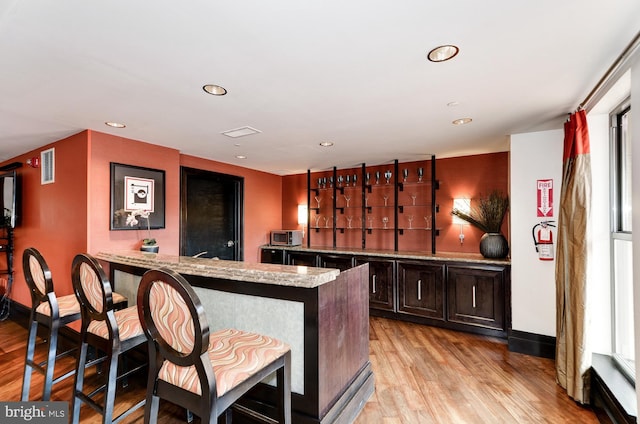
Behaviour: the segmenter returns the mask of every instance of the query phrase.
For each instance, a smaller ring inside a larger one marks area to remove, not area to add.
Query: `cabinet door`
[[[322,253],[319,257],[320,261],[320,267],[327,268],[334,268],[338,269],[342,271],[349,269],[353,267],[353,257],[346,255],[345,256],[339,255],[322,255]]]
[[[374,260],[367,258],[356,258],[356,265],[369,263],[369,306],[373,309],[386,310],[393,311],[395,303],[394,300],[394,261]]]
[[[505,322],[504,299],[505,295],[504,284],[504,267],[493,267],[477,268],[450,266],[447,268],[448,278],[448,321],[475,325],[485,327],[504,330]]]
[[[268,263],[284,265],[284,250],[276,249],[263,248],[261,252],[261,263]]]
[[[287,265],[297,265],[302,266],[317,267],[317,256],[315,253],[301,252],[287,251]]]
[[[445,320],[444,305],[444,265],[412,263],[398,262],[398,312],[422,316],[440,320]]]

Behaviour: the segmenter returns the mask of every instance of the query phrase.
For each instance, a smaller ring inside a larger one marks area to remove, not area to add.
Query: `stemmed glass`
[[[314,196],[315,200],[316,200],[318,209],[320,209],[320,205],[322,198],[319,196]]]
[[[352,180],[354,188],[356,186],[357,178],[357,174],[354,174]]]
[[[344,185],[349,186],[350,184],[350,176],[348,173],[345,178],[345,179],[346,184]]]
[[[349,230],[350,229],[352,228],[352,224],[351,224],[353,217],[354,216],[347,216],[348,226]]]
[[[376,171],[375,173],[375,177],[376,185],[380,184],[379,183],[380,177],[380,171]]]
[[[365,185],[369,185],[370,181],[370,173],[368,172],[366,172],[365,177]]]
[[[431,219],[432,219],[431,215],[429,215],[424,217],[426,224],[426,229],[429,230],[431,229]]]
[[[333,183],[334,181],[333,176],[330,176],[329,179],[329,187],[333,187]]]
[[[409,171],[408,169],[404,169],[403,172],[403,181],[406,182],[408,177]]]
[[[382,217],[383,227],[385,230],[387,227],[387,223],[389,222],[389,218],[385,216],[386,217]]]
[[[389,195],[385,193],[385,194],[382,195],[383,199],[384,197],[384,204],[385,208],[387,206],[387,202],[389,197]]]
[[[415,206],[415,203],[417,195],[416,193],[411,193],[410,196],[412,199],[412,205]]]
[[[386,180],[386,184],[389,184],[390,180],[392,176],[392,172],[390,170],[386,170],[384,176]]]
[[[322,188],[322,181],[323,181],[322,177],[319,177],[318,180],[318,188]]]
[[[368,218],[369,222],[369,228],[372,229],[373,227],[373,217],[369,216]]]
[[[318,215],[318,217],[317,215],[315,219],[316,221],[316,228],[320,228],[319,221],[320,223],[320,219],[321,219],[325,220],[323,219],[325,218],[320,215]]]
[[[343,184],[344,179],[342,175],[340,175],[337,180],[338,181],[338,185],[340,188]]]
[[[418,175],[418,181],[421,182],[422,182],[423,174],[423,168],[421,167],[419,167],[417,171]]]
[[[333,219],[332,217],[327,217],[325,221],[325,228],[329,228],[329,221]]]
[[[414,216],[413,215],[409,215],[408,217],[407,215],[407,219],[409,222],[409,229],[412,229],[412,222],[414,218]]]
[[[347,209],[349,207],[349,203],[351,196],[352,195],[345,195],[347,194],[343,195],[346,201],[346,205]]]

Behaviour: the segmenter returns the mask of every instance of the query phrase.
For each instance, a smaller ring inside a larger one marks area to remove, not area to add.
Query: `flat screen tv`
[[[19,221],[19,185],[18,176],[15,170],[7,172],[0,173],[0,192],[3,209],[3,214],[0,226],[15,228]]]

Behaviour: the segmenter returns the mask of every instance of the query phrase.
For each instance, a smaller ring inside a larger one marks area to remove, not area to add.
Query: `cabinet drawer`
[[[297,252],[293,252],[287,251],[286,256],[286,264],[293,265],[315,267],[317,266],[317,256],[315,253]]]
[[[444,302],[444,265],[432,264],[427,265],[423,264],[398,262],[398,312],[421,316],[439,320],[445,320]]]
[[[448,271],[448,320],[450,321],[504,330],[505,326],[504,295],[504,272],[503,268],[489,269],[477,269],[466,267],[449,266]]]
[[[339,255],[325,255],[321,254],[319,257],[319,266],[325,268],[334,268],[338,269],[342,271],[349,269],[353,267],[353,259],[351,256]]]

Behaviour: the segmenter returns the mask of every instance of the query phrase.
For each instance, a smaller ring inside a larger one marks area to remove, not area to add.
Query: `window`
[[[630,125],[631,111],[628,101],[624,105],[615,110],[611,117],[613,130],[612,135],[612,215],[611,219],[612,227],[612,253],[613,309],[613,357],[620,369],[631,381],[635,382],[635,362],[634,339],[633,306],[632,209],[632,198],[631,183],[632,179]]]

